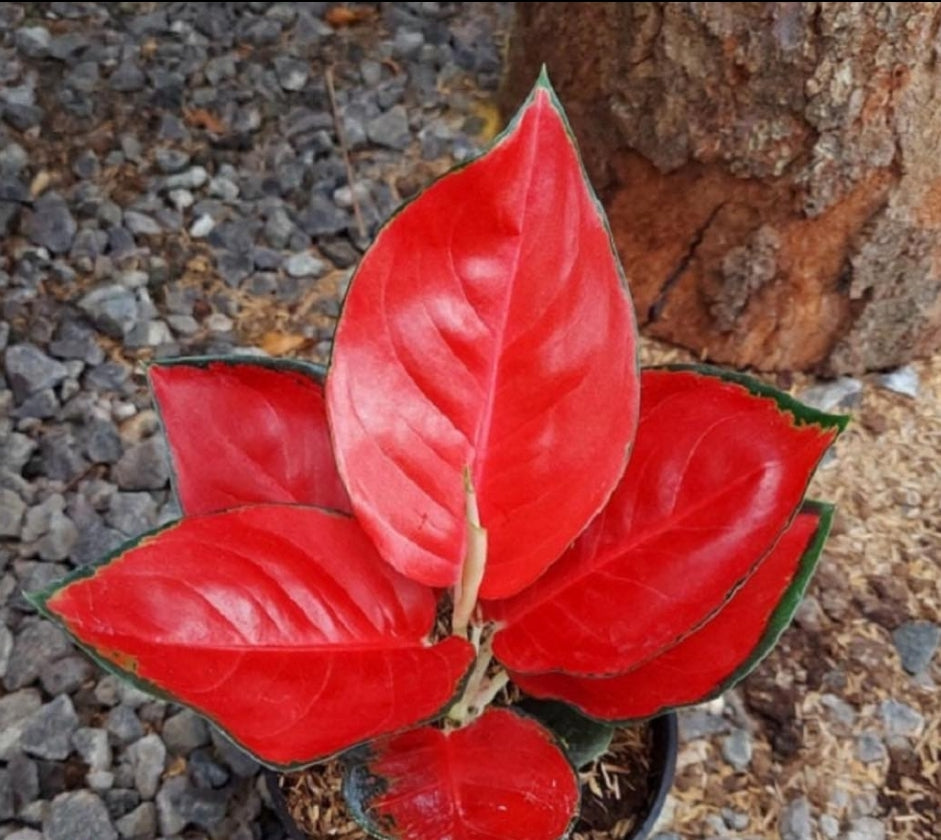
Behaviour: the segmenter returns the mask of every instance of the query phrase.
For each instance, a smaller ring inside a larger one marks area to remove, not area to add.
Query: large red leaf
[[[530,588],[509,601],[484,604],[486,615],[504,626],[495,636],[494,653],[511,670],[530,674],[558,670],[583,675],[612,675],[639,665],[688,634],[716,611],[771,547],[798,508],[815,465],[838,432],[842,419],[802,409],[782,395],[779,399],[752,393],[745,386],[696,371],[654,371],[644,372],[641,417],[631,461],[609,504],[564,557]]]
[[[467,467],[479,501],[481,524],[488,531],[489,551],[481,596],[506,597],[522,589],[556,560],[608,498],[621,474],[635,428],[638,396],[633,313],[600,207],[586,184],[572,138],[547,83],[540,84],[506,133],[485,156],[440,180],[392,219],[364,258],[346,299],[327,380],[327,403],[339,466],[357,516],[388,561],[409,577],[437,587],[456,583],[465,551],[465,498],[463,472]]]
[[[575,772],[549,731],[534,720],[504,709],[491,709],[467,727],[448,732],[426,726],[373,744],[359,761],[348,766],[343,791],[357,818],[371,833],[396,840],[550,840],[566,836],[579,807],[579,784]]]
[[[354,519],[310,508],[264,504],[185,520],[144,538],[95,569],[81,571],[37,600],[40,608],[62,623],[95,657],[143,683],[144,687],[186,704],[209,717],[261,760],[279,767],[307,763],[371,738],[436,716],[453,698],[474,655],[472,645],[454,637],[434,647],[426,643],[437,609],[432,591],[407,579],[382,562]]]
[[[791,619],[815,567],[831,519],[832,509],[820,505],[799,515],[766,558],[721,611],[703,627],[666,652],[627,674],[606,678],[578,677],[564,674],[512,675],[521,689],[535,696],[562,699],[592,716],[606,720],[626,720],[653,716],[668,708],[699,703],[722,693],[746,675],[770,650]]]
[[[148,373],[167,435],[181,509],[188,515],[207,513],[252,503],[300,503],[350,511],[349,499],[337,473],[327,423],[320,371],[312,365],[281,361],[194,359],[153,365]]]

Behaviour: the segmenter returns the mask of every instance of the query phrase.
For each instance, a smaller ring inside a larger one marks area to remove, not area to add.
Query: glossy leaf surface
[[[208,513],[253,503],[299,503],[350,511],[349,500],[336,469],[327,423],[320,371],[312,365],[281,361],[195,359],[152,365],[149,376],[167,436],[181,509],[188,515]]]
[[[755,395],[741,385],[699,371],[644,371],[641,419],[630,463],[609,504],[564,557],[530,588],[509,601],[485,604],[486,615],[507,625],[495,635],[494,653],[510,670],[526,673],[557,671],[591,676],[619,674],[640,665],[690,633],[715,612],[769,550],[798,507],[815,466],[844,421],[806,409],[799,417],[789,410],[791,402]]]
[[[337,333],[327,385],[328,409],[339,465],[356,514],[387,560],[408,576],[435,587],[457,582],[465,549],[465,499],[463,473],[467,467],[479,501],[481,524],[488,532],[489,550],[481,595],[501,598],[521,590],[558,557],[607,500],[622,472],[635,428],[638,396],[633,313],[600,208],[585,181],[572,138],[548,87],[540,85],[511,127],[485,156],[437,182],[390,221],[365,257],[351,285]]]
[[[790,621],[814,569],[832,517],[832,509],[815,503],[798,516],[760,566],[715,617],[681,643],[629,673],[608,678],[583,678],[563,674],[513,675],[521,689],[536,696],[559,698],[580,708],[586,714],[605,720],[624,720],[654,716],[667,708],[700,703],[725,691],[746,675],[768,653]]]
[[[579,806],[579,783],[573,769],[548,730],[534,720],[503,709],[492,709],[464,728],[448,732],[429,727],[413,730],[373,744],[360,760],[348,766],[343,791],[357,819],[375,835],[400,840],[552,840],[566,835]]]
[[[437,608],[432,591],[407,579],[382,562],[354,519],[311,508],[265,505],[186,519],[144,538],[95,569],[83,570],[38,600],[38,606],[63,624],[93,655],[156,692],[181,701],[209,717],[258,758],[277,767],[307,763],[370,738],[434,717],[453,698],[474,655],[472,645],[454,637],[434,647],[425,643]]]

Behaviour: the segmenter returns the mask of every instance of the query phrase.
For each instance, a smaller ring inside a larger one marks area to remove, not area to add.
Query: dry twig
[[[353,170],[342,124],[337,106],[332,66],[328,66],[325,71],[325,79],[338,142],[344,163],[351,194],[351,200],[358,233],[361,239],[366,239],[366,230],[356,193]]]

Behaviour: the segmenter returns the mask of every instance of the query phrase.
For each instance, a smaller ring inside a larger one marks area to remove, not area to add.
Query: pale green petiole
[[[460,580],[455,588],[452,621],[452,634],[466,637],[468,625],[475,609],[479,590],[485,572],[487,548],[487,530],[481,526],[476,494],[472,481],[469,468],[465,467],[463,472],[467,525],[466,552]]]

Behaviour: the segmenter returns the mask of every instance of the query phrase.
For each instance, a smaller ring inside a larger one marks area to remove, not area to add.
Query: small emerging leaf
[[[358,755],[349,755],[343,791],[355,817],[373,836],[395,840],[553,840],[567,836],[579,808],[579,779],[550,732],[534,720],[505,709],[491,709],[463,729],[448,731],[430,727],[413,730],[375,743]]]
[[[548,84],[540,84],[509,129],[484,156],[438,181],[391,220],[362,261],[345,302],[327,382],[327,402],[338,462],[356,514],[384,558],[407,576],[433,586],[452,586],[458,581],[465,543],[464,470],[469,469],[489,547],[480,597],[507,597],[526,587],[556,559],[606,502],[623,471],[636,425],[639,394],[633,311],[600,207],[586,183],[573,140]]]
[[[181,509],[188,515],[208,513],[254,503],[296,503],[321,506],[349,512],[349,500],[336,469],[326,418],[321,371],[312,365],[282,361],[195,359],[154,364],[148,372],[167,436]]]
[[[558,671],[587,676],[613,675],[635,668],[681,640],[716,612],[771,548],[799,507],[811,474],[843,421],[808,409],[802,418],[770,396],[757,396],[741,385],[699,372],[652,370],[644,372],[641,419],[630,464],[609,504],[563,558],[528,589],[511,600],[484,604],[486,616],[505,625],[494,637],[494,654],[512,671],[526,673]]]
[[[725,691],[749,673],[771,649],[791,619],[815,567],[832,518],[832,508],[810,502],[758,568],[719,613],[702,628],[660,656],[626,674],[607,678],[583,678],[563,674],[513,675],[522,690],[539,696],[560,698],[596,718],[621,721],[649,717],[673,707],[700,703]]]
[[[473,646],[456,636],[429,647],[426,638],[434,623],[436,606],[432,591],[403,577],[382,562],[354,519],[311,508],[262,504],[185,520],[140,539],[97,567],[82,570],[33,600],[45,613],[63,625],[99,662],[138,682],[149,691],[183,703],[210,718],[261,761],[281,767],[310,763],[366,740],[442,714],[458,690],[474,656]]]

